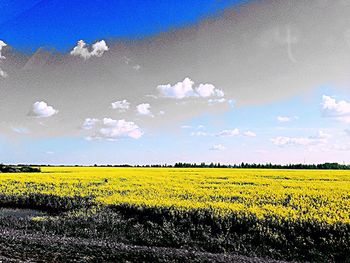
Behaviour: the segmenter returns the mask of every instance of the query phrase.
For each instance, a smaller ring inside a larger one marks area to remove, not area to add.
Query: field
[[[0,173],[0,206],[38,209],[49,213],[45,216],[34,216],[15,220],[1,219],[0,226],[13,230],[61,236],[75,238],[87,238],[133,245],[160,247],[215,253],[237,253],[243,255],[265,257],[286,260],[306,260],[324,262],[349,262],[350,248],[350,171],[334,170],[295,170],[180,168],[124,168],[102,167],[42,167],[42,173]]]

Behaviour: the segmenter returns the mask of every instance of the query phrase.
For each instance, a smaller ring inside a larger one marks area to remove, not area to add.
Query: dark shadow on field
[[[172,208],[156,207],[139,207],[126,204],[115,206],[94,206],[90,199],[73,199],[40,195],[26,199],[24,196],[17,204],[14,199],[7,199],[1,203],[24,208],[39,208],[49,212],[48,216],[40,217],[18,217],[10,216],[0,217],[0,228],[2,232],[0,240],[0,256],[22,260],[33,259],[44,261],[49,257],[51,262],[207,262],[277,262],[272,260],[324,262],[350,262],[350,224],[320,224],[313,222],[292,222],[267,218],[262,220],[252,216],[237,215],[217,216],[210,209],[199,209],[187,211],[180,211]]]

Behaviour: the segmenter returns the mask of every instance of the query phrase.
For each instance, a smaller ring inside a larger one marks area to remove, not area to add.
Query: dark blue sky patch
[[[137,39],[178,27],[186,26],[194,23],[204,17],[217,14],[225,8],[248,1],[240,0],[208,0],[204,1],[194,0],[179,0],[175,1],[153,0],[142,1],[138,0],[115,0],[107,1],[103,0],[87,1],[55,0],[31,1],[21,1],[0,0],[0,7],[2,14],[0,20],[0,38],[13,47],[28,51],[44,46],[66,51],[73,46],[77,40],[82,39],[89,43],[99,39],[112,38],[126,38]]]

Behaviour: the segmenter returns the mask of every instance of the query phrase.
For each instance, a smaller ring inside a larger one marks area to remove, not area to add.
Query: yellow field
[[[12,195],[26,196],[32,193],[51,194],[61,196],[92,196],[97,203],[104,204],[115,204],[126,203],[139,205],[172,207],[176,209],[209,208],[222,215],[234,212],[240,214],[253,214],[260,218],[272,216],[278,219],[285,218],[293,220],[298,219],[302,220],[329,223],[341,222],[350,224],[350,171],[306,170],[226,169],[184,168],[111,168],[89,167],[42,167],[42,173],[6,173],[0,174],[0,192],[4,195]]]

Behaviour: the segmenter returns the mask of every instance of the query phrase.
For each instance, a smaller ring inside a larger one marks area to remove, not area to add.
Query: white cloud
[[[8,76],[8,74],[0,68],[0,77],[5,78],[9,77]]]
[[[222,90],[218,89],[212,84],[200,84],[198,87],[194,88],[194,82],[190,78],[186,77],[183,81],[178,82],[173,85],[169,84],[163,85],[159,85],[157,88],[162,96],[170,98],[181,99],[191,97],[200,97],[204,98],[211,97],[223,97],[224,93]]]
[[[285,116],[278,116],[277,119],[279,122],[290,122],[291,121],[291,117]]]
[[[216,144],[216,145],[211,146],[210,150],[221,151],[226,150],[226,147],[224,145],[220,144]]]
[[[91,57],[91,55],[87,47],[86,48],[86,44],[83,40],[79,40],[77,43],[77,44],[70,53],[71,55],[75,56],[79,56],[85,59],[87,59]]]
[[[7,45],[4,41],[0,40],[0,59],[4,59],[6,58],[2,55],[2,51],[3,47],[7,46]],[[0,68],[0,77],[5,78],[9,77],[8,76],[8,74]]]
[[[165,97],[175,98],[180,99],[187,97],[190,97],[195,95],[192,86],[193,88],[194,83],[190,78],[186,77],[182,82],[179,82],[172,86],[171,84],[161,85],[157,87],[161,94]]]
[[[54,109],[53,107],[48,105],[46,102],[42,101],[33,103],[32,109],[30,113],[30,115],[33,115],[39,118],[49,117],[54,115],[58,113],[58,110]]]
[[[136,139],[140,138],[143,134],[141,130],[138,125],[133,122],[126,121],[123,119],[119,120],[115,120],[110,118],[103,118],[101,122],[99,119],[91,118],[86,118],[82,126],[82,128],[86,130],[90,130],[94,128],[95,133],[94,135],[85,137],[85,139],[90,141],[98,139],[116,140],[116,139],[129,137],[130,138]]]
[[[84,121],[83,125],[82,126],[83,129],[88,130],[92,129],[99,121],[98,119],[94,118],[86,118]]]
[[[224,96],[224,92],[223,91],[216,88],[215,87],[214,85],[210,84],[200,84],[195,90],[200,97],[205,97],[203,98],[215,96],[219,97],[223,97]]]
[[[243,134],[244,136],[249,137],[256,137],[256,134],[254,132],[250,131],[245,131]]]
[[[143,134],[143,133],[139,127],[139,126],[132,122],[125,121],[124,119],[118,120],[114,120],[110,118],[104,118],[102,122],[103,123],[103,127],[99,129],[98,137],[106,138],[107,139],[111,139],[111,140],[125,137],[129,137],[135,139],[139,139]]]
[[[229,130],[224,130],[216,134],[216,136],[221,137],[231,137],[239,135],[240,133],[239,129],[235,128],[237,129]]]
[[[6,58],[2,55],[2,51],[3,47],[7,46],[7,45],[4,41],[0,40],[0,59],[4,59]]]
[[[111,103],[111,107],[114,109],[120,110],[118,111],[120,112],[124,112],[128,110],[130,106],[130,103],[126,100],[125,99],[121,101],[118,101]]]
[[[105,52],[109,50],[109,48],[104,40],[102,40],[97,42],[92,45],[92,51],[90,52],[91,56],[101,57],[104,53]]]
[[[136,109],[138,114],[141,115],[145,115],[152,116],[152,114],[150,110],[151,105],[147,103],[143,103],[138,105],[137,104]]]
[[[335,119],[342,122],[349,123],[350,123],[350,102],[344,101],[346,100],[337,101],[332,97],[325,95],[323,95],[322,100],[322,113],[324,117],[334,118]]]
[[[331,135],[328,134],[320,130],[317,136],[301,137],[289,137],[281,136],[274,138],[271,139],[272,143],[276,145],[281,147],[288,146],[306,146],[319,145],[326,144]]]
[[[92,48],[91,53],[89,50],[86,44],[83,40],[79,40],[77,43],[77,44],[70,53],[71,55],[75,56],[79,56],[85,59],[85,60],[88,59],[93,56],[100,57],[104,54],[104,52],[108,51],[109,49],[105,41],[103,40],[97,42],[92,45]]]

